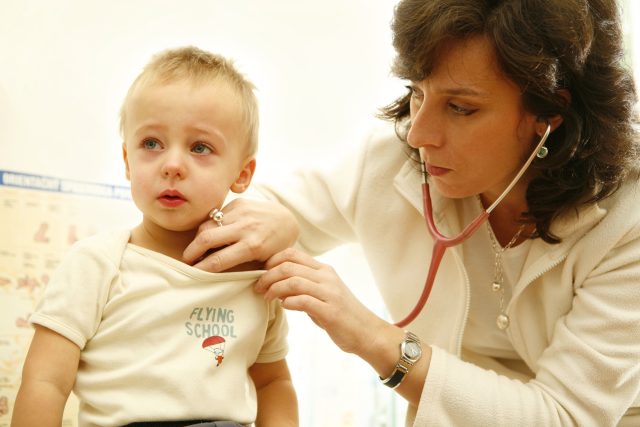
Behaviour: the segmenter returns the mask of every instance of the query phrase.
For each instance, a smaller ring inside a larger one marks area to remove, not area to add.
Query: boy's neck
[[[130,243],[137,245],[156,252],[161,253],[175,259],[183,262],[183,251],[193,240],[196,236],[197,230],[178,231],[174,231],[148,225],[143,222],[136,227],[131,232]]]

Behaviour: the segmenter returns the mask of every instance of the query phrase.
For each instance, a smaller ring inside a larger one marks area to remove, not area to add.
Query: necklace
[[[486,224],[492,247],[494,254],[494,278],[492,284],[492,291],[498,294],[499,298],[499,315],[497,316],[496,323],[497,327],[501,330],[507,329],[511,321],[505,311],[504,294],[502,254],[507,250],[513,246],[520,236],[525,228],[525,224],[522,224],[509,242],[504,247],[500,247],[491,228],[489,221],[487,221]]]

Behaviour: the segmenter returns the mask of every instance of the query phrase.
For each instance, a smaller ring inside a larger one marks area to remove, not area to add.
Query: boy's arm
[[[270,363],[256,363],[249,368],[249,372],[255,384],[257,392],[258,407],[257,416],[255,424],[256,427],[269,427],[273,426],[282,427],[297,427],[299,424],[297,399],[286,360],[282,360]]]
[[[61,425],[63,413],[66,402],[74,384],[79,362],[80,350],[77,345],[50,329],[36,325],[36,330],[26,358],[23,370],[21,385],[16,400],[11,423],[11,427],[34,426],[44,427]]]

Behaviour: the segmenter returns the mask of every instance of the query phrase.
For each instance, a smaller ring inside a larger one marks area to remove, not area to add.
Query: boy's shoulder
[[[80,253],[104,256],[111,258],[118,263],[130,238],[130,230],[126,229],[117,229],[113,230],[103,231],[77,241],[70,247],[70,253]]]

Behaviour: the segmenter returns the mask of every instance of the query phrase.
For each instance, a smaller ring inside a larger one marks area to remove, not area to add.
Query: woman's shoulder
[[[640,171],[635,171],[630,173],[618,189],[611,195],[598,202],[598,207],[606,212],[602,223],[614,233],[616,229],[621,233],[627,234],[634,231],[640,233]]]
[[[608,196],[596,202],[592,201],[575,207],[564,212],[554,220],[551,229],[553,233],[563,239],[580,236],[593,236],[603,234],[608,239],[617,240],[630,233],[635,234],[634,230],[640,233],[640,176],[636,173],[629,176],[623,181],[618,189]]]
[[[368,153],[373,154],[391,154],[406,153],[409,149],[408,145],[403,141],[400,138],[394,125],[390,123],[384,122],[375,125],[367,133],[365,146]]]
[[[406,142],[402,141],[398,135],[394,126],[388,123],[381,123],[370,129],[365,139],[364,147],[361,147],[361,157],[362,165],[365,170],[365,175],[369,175],[366,171],[372,172],[374,176],[391,175],[398,173],[407,162],[411,160],[411,149]]]
[[[627,176],[615,192],[597,203],[603,208],[609,210],[625,210],[634,217],[640,218],[640,170],[634,170],[627,175]]]

